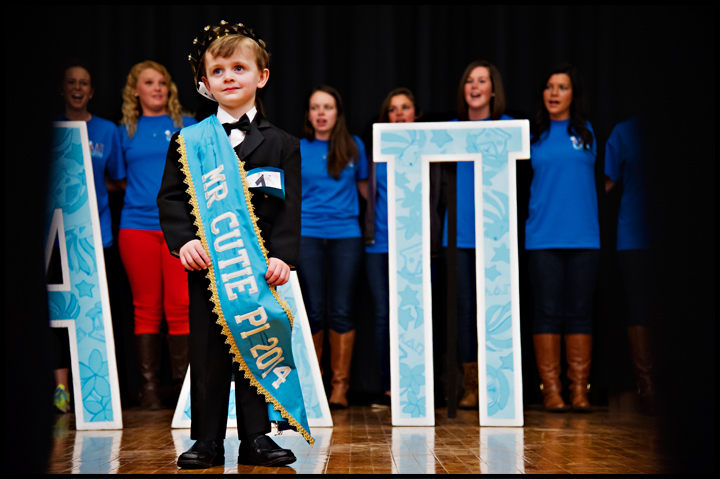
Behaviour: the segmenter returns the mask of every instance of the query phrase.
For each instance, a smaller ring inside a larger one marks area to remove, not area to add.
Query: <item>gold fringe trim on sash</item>
[[[254,212],[254,207],[251,202],[251,200],[253,193],[248,190],[246,178],[248,173],[244,170],[244,165],[235,152],[235,156],[238,161],[239,170],[241,175],[243,188],[245,194],[246,202],[259,245],[260,246],[267,265],[269,263],[268,252],[264,244],[264,241],[261,235],[261,231],[257,224],[258,219]],[[286,301],[279,294],[276,289],[276,286],[269,286],[272,293],[275,298],[287,314],[290,324],[291,332],[294,324],[294,319],[291,311]]]
[[[226,338],[225,343],[229,345],[234,362],[239,363],[239,369],[244,373],[244,377],[256,388],[259,394],[264,396],[266,402],[273,404],[274,409],[280,413],[304,438],[312,447],[315,441],[312,437],[262,385],[255,378],[243,358],[228,326],[220,305],[216,284],[216,280],[214,272],[214,262],[208,268],[206,276],[210,282],[211,300],[214,306],[213,311],[218,317],[217,324],[221,325],[223,334]],[[185,176],[184,183],[188,185],[186,192],[190,195],[191,214],[195,217],[194,224],[197,228],[197,233],[206,252],[210,251],[205,235],[199,211],[195,190],[188,163],[184,138],[181,133],[178,137],[181,168]],[[244,164],[235,154],[238,164],[247,206],[258,241],[267,265],[268,261],[268,252],[264,244],[251,201],[252,195],[247,186]],[[278,293],[275,286],[269,286],[273,295],[288,316],[292,332],[293,322],[292,313],[287,303]]]

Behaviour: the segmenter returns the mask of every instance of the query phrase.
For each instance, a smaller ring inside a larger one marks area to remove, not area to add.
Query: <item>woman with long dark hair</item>
[[[457,231],[456,235],[457,255],[457,332],[459,355],[463,366],[464,378],[463,384],[464,392],[458,404],[461,409],[477,409],[479,397],[478,386],[477,300],[476,296],[475,245],[475,211],[474,192],[476,187],[483,187],[474,183],[474,171],[475,165],[471,162],[457,162]],[[499,70],[489,61],[479,60],[468,64],[460,80],[457,92],[458,121],[469,121],[512,120],[505,112],[505,99],[503,83]],[[447,214],[443,234],[443,246],[447,247]]]
[[[592,337],[592,301],[598,273],[600,240],[596,181],[595,176],[596,144],[591,126],[587,119],[587,110],[582,81],[576,68],[570,65],[561,65],[545,77],[541,98],[534,118],[531,146],[531,163],[533,170],[528,218],[526,224],[526,246],[534,304],[533,338],[545,409],[557,412],[569,409],[561,396],[560,367],[561,334],[564,334],[571,404],[574,411],[585,412],[590,410],[588,395]]]
[[[162,407],[158,393],[161,343],[160,328],[163,317],[168,325],[167,341],[170,352],[175,395],[179,394],[187,370],[189,329],[188,310],[189,305],[187,275],[180,261],[168,252],[160,225],[157,199],[172,133],[197,122],[181,109],[177,89],[165,67],[153,61],[146,61],[134,65],[128,75],[126,85],[123,91],[122,118],[119,130],[121,138],[123,175],[127,182],[119,233],[119,246],[121,258],[129,280],[133,296],[136,350],[142,379],[141,406],[153,409]]]
[[[362,141],[348,132],[343,103],[339,93],[333,87],[321,86],[312,90],[306,105],[304,129],[305,137],[300,141],[302,162],[302,216],[300,256],[297,269],[318,359],[322,358],[325,316],[329,321],[329,340],[331,352],[332,390],[329,402],[331,408],[345,408],[348,404],[346,396],[349,386],[350,370],[355,332],[353,320],[353,302],[355,287],[362,263],[362,238],[359,217],[358,189],[367,198],[368,165]]]

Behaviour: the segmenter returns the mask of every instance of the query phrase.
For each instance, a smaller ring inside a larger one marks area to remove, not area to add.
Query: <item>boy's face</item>
[[[269,69],[260,71],[253,55],[246,54],[242,49],[238,48],[230,57],[226,58],[212,56],[209,52],[205,54],[205,75],[201,78],[207,90],[215,97],[222,108],[232,115],[238,117],[250,110],[255,104],[256,89],[265,87],[269,77]]]

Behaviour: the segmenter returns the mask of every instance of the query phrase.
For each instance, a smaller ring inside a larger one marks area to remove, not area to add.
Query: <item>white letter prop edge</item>
[[[332,419],[320,372],[319,364],[315,351],[310,328],[296,272],[292,270],[290,280],[286,284],[277,288],[282,297],[287,301],[294,314],[294,323],[292,333],[292,344],[294,360],[297,368],[308,420],[309,427],[333,427]],[[189,428],[191,424],[190,391],[190,369],[188,369],[172,421],[172,428]],[[234,381],[230,392],[227,427],[236,427]],[[288,434],[295,431],[284,431]]]
[[[46,246],[46,268],[49,262],[56,235],[59,241],[63,283],[47,285],[50,319],[50,327],[68,328],[75,409],[76,429],[81,430],[119,429],[123,427],[112,323],[98,209],[86,122],[53,122],[55,139],[52,146],[49,166],[48,192],[45,222],[50,226]],[[66,188],[69,183],[78,195],[68,194]],[[66,244],[71,236],[74,244]]]
[[[375,124],[373,131],[373,157],[375,162],[387,162],[388,201],[392,425],[397,426],[434,426],[434,404],[431,281],[430,275],[429,162],[472,161],[479,167],[474,168],[475,194],[476,253],[479,363],[480,426],[523,426],[523,416],[519,310],[516,175],[515,160],[530,158],[529,124],[527,120],[502,121]],[[458,197],[458,203],[469,199]]]

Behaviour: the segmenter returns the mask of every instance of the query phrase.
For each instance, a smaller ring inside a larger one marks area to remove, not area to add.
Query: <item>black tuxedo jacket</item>
[[[265,246],[269,253],[269,257],[275,257],[294,267],[298,261],[301,230],[301,161],[299,140],[274,126],[258,112],[251,124],[251,130],[247,132],[244,140],[235,150],[247,171],[260,167],[274,167],[284,170],[285,192],[285,200],[257,192],[253,193],[251,199]],[[160,190],[157,199],[161,227],[168,247],[175,255],[184,244],[198,237],[190,205],[180,161],[179,145],[177,141],[179,133],[175,133],[171,140]]]

